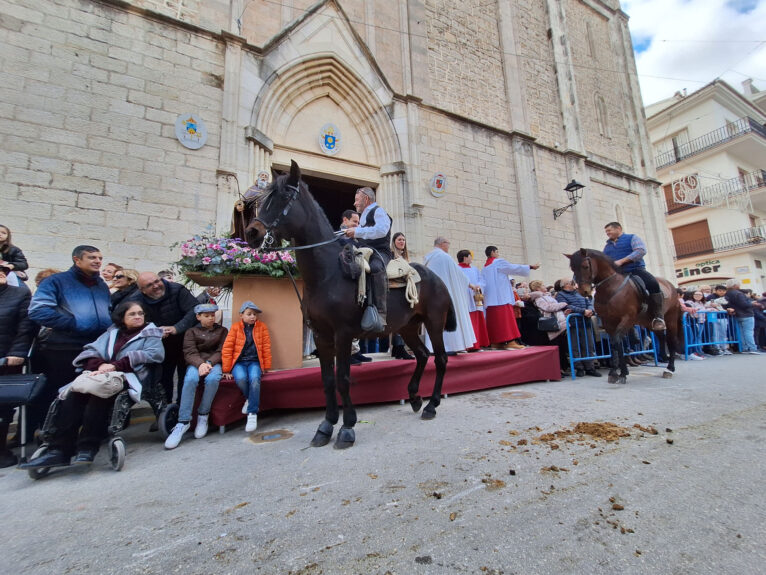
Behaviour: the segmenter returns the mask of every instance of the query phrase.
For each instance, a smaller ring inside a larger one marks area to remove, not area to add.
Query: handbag
[[[537,329],[540,331],[549,332],[558,331],[561,329],[558,323],[557,318],[553,315],[548,316],[543,316],[538,318]]]
[[[383,331],[384,327],[376,307],[372,305],[368,305],[364,310],[361,322],[361,327],[363,331],[371,333],[378,333]]]
[[[108,398],[113,396],[120,392],[124,387],[124,376],[122,372],[116,372],[84,372],[72,381],[69,387],[70,391],[89,394],[104,398]]]
[[[42,374],[13,374],[0,376],[0,406],[9,407],[15,407],[29,404],[44,388],[46,384],[46,377]]]

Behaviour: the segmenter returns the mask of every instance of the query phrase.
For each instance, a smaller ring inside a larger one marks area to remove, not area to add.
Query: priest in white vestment
[[[437,237],[434,243],[434,249],[425,256],[424,263],[427,268],[438,276],[445,284],[452,300],[457,322],[457,329],[453,332],[443,332],[446,353],[454,353],[468,349],[473,347],[476,341],[470,317],[467,291],[469,284],[468,280],[457,265],[448,254],[449,241],[442,237]],[[429,338],[426,333],[426,345],[430,352],[434,352]]]
[[[487,328],[492,347],[498,349],[524,349],[523,345],[513,341],[521,337],[514,315],[513,307],[516,302],[510,280],[512,275],[529,276],[531,270],[539,269],[539,264],[531,265],[525,265],[513,264],[499,257],[499,249],[495,246],[487,246],[485,252],[487,259],[482,272],[485,283],[485,302]]]
[[[475,351],[490,345],[484,313],[483,303],[477,304],[474,296],[477,292],[483,294],[485,283],[481,273],[477,268],[472,266],[473,256],[472,252],[468,250],[460,250],[457,254],[458,265],[468,280],[469,286],[467,291],[469,307],[469,311],[476,342],[473,347],[468,351]]]

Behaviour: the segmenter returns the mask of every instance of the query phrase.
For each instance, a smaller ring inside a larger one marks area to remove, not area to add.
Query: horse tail
[[[450,332],[456,331],[457,327],[457,320],[455,311],[453,303],[450,297],[445,327],[445,331]]]

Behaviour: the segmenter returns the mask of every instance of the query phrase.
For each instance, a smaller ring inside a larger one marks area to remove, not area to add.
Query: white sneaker
[[[704,358],[698,355],[694,354],[690,354],[689,359],[690,360],[700,361],[704,360]]]
[[[723,355],[733,355],[733,352],[727,349],[725,350],[723,350]]]
[[[755,350],[750,350],[743,353],[754,355],[761,355],[763,354],[759,351]]]
[[[241,410],[242,414],[247,414],[248,412],[249,401],[247,400],[246,400]]]
[[[198,439],[205,437],[208,431],[208,414],[204,415],[198,414],[197,421],[194,433],[194,437]]]
[[[179,422],[173,429],[168,437],[165,442],[165,449],[173,449],[177,447],[181,441],[184,434],[188,431],[190,427],[190,423],[183,423]]]
[[[257,428],[257,414],[248,414],[245,430],[248,433],[255,431]]]

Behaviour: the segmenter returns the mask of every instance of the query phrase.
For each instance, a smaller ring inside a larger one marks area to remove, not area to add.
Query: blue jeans
[[[248,414],[257,414],[259,410],[260,392],[260,386],[262,371],[259,362],[253,361],[251,362],[236,362],[232,370],[232,374],[236,384],[248,401]]]
[[[189,422],[192,418],[192,412],[197,388],[200,378],[198,368],[191,365],[187,367],[184,379],[179,408],[179,422]],[[204,415],[208,414],[219,385],[219,382],[222,376],[222,366],[219,364],[213,366],[211,370],[204,378],[204,389],[201,401],[198,408],[198,413]]]
[[[742,343],[740,351],[756,351],[757,349],[754,339],[754,316],[738,318],[736,318],[740,332],[740,340]]]

